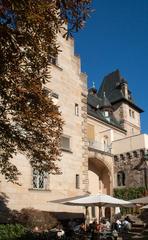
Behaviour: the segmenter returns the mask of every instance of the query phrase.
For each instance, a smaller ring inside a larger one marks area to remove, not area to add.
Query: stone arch
[[[100,193],[112,195],[113,181],[113,157],[106,154],[102,154],[98,152],[93,151],[89,151],[88,168],[88,180],[89,184],[88,185],[88,190],[91,194],[95,194]],[[95,218],[93,217],[98,218],[99,214],[99,212],[98,207],[92,207],[94,208],[89,207],[89,216],[90,220],[92,220]],[[111,213],[109,209],[104,208],[106,207],[102,207],[102,216],[104,216],[109,217]]]
[[[94,158],[89,158],[88,165],[88,174],[89,184],[88,188],[89,192],[96,194],[97,193],[111,194],[111,175],[112,177],[111,171],[109,167],[109,166],[106,165],[102,159]]]

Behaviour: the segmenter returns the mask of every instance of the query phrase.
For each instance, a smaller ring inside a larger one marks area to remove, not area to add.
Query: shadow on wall
[[[14,212],[12,210],[7,207],[7,206],[9,199],[5,193],[0,193],[0,223],[8,223],[12,222],[14,217],[13,218]]]
[[[84,214],[83,213],[79,213],[65,212],[51,212],[51,214],[59,220],[61,221],[63,220],[78,219],[82,219],[80,220],[84,219]]]
[[[73,218],[80,219],[84,219],[84,214],[78,213],[57,212],[55,212],[42,211],[35,209],[31,208],[25,209],[25,208],[20,211],[13,210],[9,209],[7,205],[8,205],[9,199],[5,193],[0,193],[0,224],[14,224],[18,223],[23,225],[29,229],[34,230],[37,226],[42,232],[42,230],[51,229],[51,228],[56,226],[59,220],[60,221],[67,221],[70,219],[75,219]]]

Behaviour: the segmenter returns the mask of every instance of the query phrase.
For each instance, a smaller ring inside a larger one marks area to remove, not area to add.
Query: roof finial
[[[91,87],[95,88],[95,82],[93,80],[93,86]]]

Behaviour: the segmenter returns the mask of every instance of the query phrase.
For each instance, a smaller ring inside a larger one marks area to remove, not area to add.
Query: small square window
[[[70,150],[70,137],[68,136],[62,136],[61,139],[61,148],[64,150]]]

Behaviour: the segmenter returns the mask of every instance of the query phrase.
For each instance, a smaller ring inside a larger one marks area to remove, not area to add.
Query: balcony
[[[89,143],[88,147],[92,149],[97,150],[108,153],[112,153],[111,152],[112,147],[110,143],[110,145],[105,145],[101,142],[96,141],[88,140],[88,145]]]

